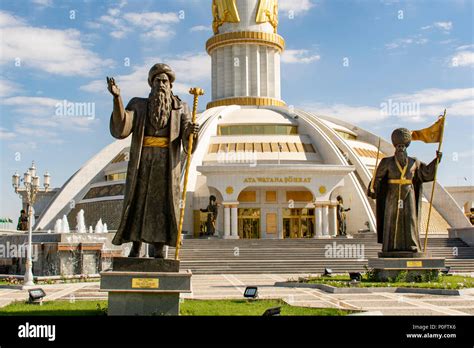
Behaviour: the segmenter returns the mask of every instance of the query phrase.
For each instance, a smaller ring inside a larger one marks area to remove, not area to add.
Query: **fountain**
[[[62,233],[70,233],[70,230],[68,221],[66,215],[63,215],[62,224]]]
[[[86,228],[84,214],[84,210],[82,209],[77,213],[76,220],[77,222],[76,229],[78,233],[86,233]]]
[[[102,233],[103,231],[103,226],[102,219],[100,218],[95,227],[94,233]]]
[[[61,219],[57,219],[54,228],[54,233],[61,233],[62,231],[62,221]]]

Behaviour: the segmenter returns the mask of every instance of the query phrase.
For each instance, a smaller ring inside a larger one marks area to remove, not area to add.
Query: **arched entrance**
[[[281,239],[288,238],[310,238],[314,237],[315,231],[315,221],[314,196],[306,187],[266,187],[252,186],[246,188],[240,192],[237,199],[238,203],[237,211],[238,221],[237,225],[239,239],[277,238]]]
[[[295,208],[291,209],[283,209],[283,238],[313,238],[315,230],[314,228],[315,224],[315,219],[314,208]]]

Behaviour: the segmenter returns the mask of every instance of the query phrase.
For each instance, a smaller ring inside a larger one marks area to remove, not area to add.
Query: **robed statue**
[[[437,158],[427,165],[415,158],[407,156],[407,148],[412,141],[410,129],[402,128],[394,130],[391,137],[395,150],[395,156],[383,158],[376,170],[373,180],[373,189],[369,186],[368,193],[369,197],[376,199],[377,242],[383,244],[382,251],[386,253],[399,251],[416,253],[421,251],[419,239],[419,234],[422,200],[422,184],[434,180],[437,163],[442,157],[442,153],[437,150]]]
[[[108,89],[113,96],[113,110],[110,121],[110,131],[113,137],[122,139],[132,135],[121,220],[120,224],[112,243],[118,245],[129,242],[133,242],[129,257],[138,257],[143,242],[154,245],[154,258],[164,258],[164,245],[176,246],[179,220],[179,202],[181,170],[181,146],[186,153],[188,146],[188,140],[193,133],[193,152],[197,144],[198,125],[192,122],[188,106],[172,93],[172,85],[175,79],[175,73],[168,65],[159,63],[151,68],[148,75],[148,83],[151,88],[148,98],[132,98],[124,109],[119,89],[113,78],[107,78]]]
[[[342,236],[346,236],[347,235],[346,230],[347,230],[346,225],[346,213],[352,209],[348,208],[344,208],[344,205],[342,196],[338,195],[336,199],[337,201],[337,213],[338,231],[338,235]]]
[[[206,230],[206,235],[214,235],[216,230],[216,224],[218,212],[218,205],[216,201],[216,197],[212,194],[209,198],[209,203],[206,209],[200,209],[201,212],[206,213],[207,213]]]

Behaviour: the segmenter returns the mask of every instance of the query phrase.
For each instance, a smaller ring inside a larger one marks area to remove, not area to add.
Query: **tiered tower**
[[[208,103],[207,108],[225,105],[267,105],[282,106],[286,104],[281,100],[280,83],[280,54],[284,49],[285,43],[283,38],[277,34],[278,20],[278,0],[213,0],[212,8],[214,36],[209,39],[206,44],[206,49],[212,60],[212,101]]]

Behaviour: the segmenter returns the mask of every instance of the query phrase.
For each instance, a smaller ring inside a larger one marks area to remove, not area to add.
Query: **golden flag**
[[[442,131],[444,124],[444,118],[442,115],[434,124],[427,128],[419,130],[415,130],[411,132],[413,142],[414,141],[422,141],[426,143],[438,143],[441,141]]]

